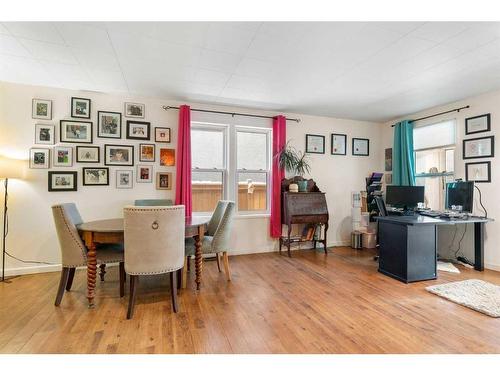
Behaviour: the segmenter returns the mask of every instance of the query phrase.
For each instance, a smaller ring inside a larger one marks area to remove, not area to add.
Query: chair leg
[[[184,289],[187,287],[187,275],[188,269],[187,265],[189,261],[187,255],[184,259],[184,265],[182,269],[182,275],[181,288]]]
[[[99,273],[100,279],[101,281],[105,281],[105,278],[104,277],[106,273],[105,268],[106,268],[106,264],[100,264],[99,269],[100,267],[100,271]]]
[[[227,281],[231,281],[231,277],[229,265],[228,255],[226,251],[224,251],[223,254],[224,267],[226,275]]]
[[[139,275],[130,275],[130,293],[128,309],[127,315],[127,319],[131,319],[133,315],[134,311],[135,304],[136,298],[136,294],[138,279]]]
[[[216,253],[216,258],[218,270],[220,273],[221,271],[220,258],[219,253]]]
[[[65,288],[67,284],[69,275],[70,268],[64,266],[61,272],[61,276],[59,285],[55,301],[55,306],[59,306],[63,297]]]
[[[172,271],[174,272],[170,272],[171,290],[172,307],[175,314],[176,313],[178,312],[177,291],[177,279],[176,272],[178,271]]]
[[[66,291],[70,291],[72,286],[73,281],[75,273],[75,267],[69,269],[69,271],[68,280],[66,284]]]
[[[191,262],[191,256],[187,256],[186,259],[187,257],[187,270],[189,273],[191,266],[190,268]]]
[[[120,262],[119,265],[119,270],[120,288],[120,297],[123,297],[124,295],[125,283],[125,275],[124,262]]]

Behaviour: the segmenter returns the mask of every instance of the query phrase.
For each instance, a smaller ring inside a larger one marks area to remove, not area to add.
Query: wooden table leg
[[[93,309],[94,305],[95,287],[96,283],[97,271],[97,258],[96,245],[93,240],[93,233],[89,232],[85,234],[85,242],[88,250],[87,257],[87,291],[88,307]]]
[[[199,226],[198,229],[198,234],[194,237],[195,241],[195,269],[196,277],[195,281],[196,281],[197,290],[201,289],[200,288],[201,280],[202,266],[202,243],[204,236],[204,226]]]

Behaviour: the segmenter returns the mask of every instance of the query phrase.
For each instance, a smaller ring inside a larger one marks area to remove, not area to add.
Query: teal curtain
[[[413,140],[413,123],[408,120],[404,120],[394,125],[393,163],[393,178],[392,185],[411,186],[416,186],[415,175],[415,162]]]

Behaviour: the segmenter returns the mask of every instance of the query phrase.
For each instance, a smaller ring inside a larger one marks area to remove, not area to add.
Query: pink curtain
[[[192,201],[191,178],[191,148],[190,125],[190,107],[187,105],[181,105],[179,109],[179,120],[177,137],[177,152],[176,182],[175,205],[185,205],[185,213],[186,217],[192,217]]]
[[[285,145],[286,143],[286,117],[280,115],[273,118],[273,148],[272,171],[272,183],[271,206],[270,229],[270,235],[274,238],[280,238],[282,230],[281,219],[281,181],[285,175],[284,170],[279,167],[279,158],[276,157]]]

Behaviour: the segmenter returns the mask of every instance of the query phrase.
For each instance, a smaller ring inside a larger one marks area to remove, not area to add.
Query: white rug
[[[495,318],[500,317],[500,286],[495,285],[481,280],[472,279],[468,280],[455,282],[427,287],[426,290],[432,293],[456,303],[467,307]]]
[[[448,262],[438,261],[437,264],[437,270],[442,271],[444,271],[454,273],[460,273],[460,270],[453,265],[452,263]]]

